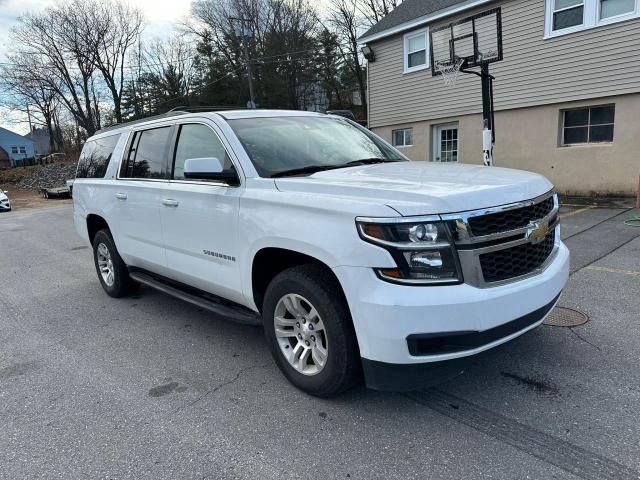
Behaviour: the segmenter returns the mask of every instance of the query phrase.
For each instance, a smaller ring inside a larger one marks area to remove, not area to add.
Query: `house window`
[[[26,154],[26,147],[22,146],[20,146],[19,149],[19,153],[22,154]]]
[[[553,23],[553,30],[556,31],[584,24],[584,0],[554,0]]]
[[[393,145],[397,147],[405,147],[413,145],[412,136],[412,128],[406,128],[404,129],[393,130],[392,133]]]
[[[600,0],[600,19],[604,19],[614,17],[621,15],[627,14],[635,11],[636,7],[636,0]]]
[[[405,73],[424,69],[428,68],[429,57],[428,38],[428,29],[422,29],[422,30],[408,34],[404,36],[404,69]]]
[[[640,17],[640,0],[546,0],[545,37],[553,37],[626,20]]]
[[[566,145],[596,143],[613,142],[614,136],[614,128],[615,106],[609,105],[567,110],[563,111],[563,139],[562,143]]]

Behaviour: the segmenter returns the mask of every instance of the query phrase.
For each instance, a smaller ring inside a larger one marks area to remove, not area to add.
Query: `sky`
[[[143,10],[146,20],[144,39],[159,38],[171,32],[176,24],[189,14],[191,1],[187,0],[137,0],[129,2]],[[19,17],[26,13],[38,13],[55,4],[57,0],[0,0],[0,62],[7,60],[5,56],[8,49],[10,29],[17,24]],[[21,117],[11,113],[0,107],[0,127],[6,128],[21,134],[28,133],[28,124],[20,122]]]

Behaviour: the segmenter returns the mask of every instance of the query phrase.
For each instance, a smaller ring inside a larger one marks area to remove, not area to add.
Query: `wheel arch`
[[[258,311],[262,313],[262,309],[265,293],[269,284],[274,277],[286,269],[301,265],[310,264],[316,265],[326,271],[335,281],[339,287],[346,302],[346,298],[345,293],[340,281],[327,262],[313,255],[294,249],[279,247],[263,247],[254,254],[251,265],[251,297],[257,307]]]
[[[90,214],[86,216],[87,231],[90,243],[93,243],[93,241],[97,232],[103,229],[110,229],[110,228],[106,220],[101,216],[97,214]]]

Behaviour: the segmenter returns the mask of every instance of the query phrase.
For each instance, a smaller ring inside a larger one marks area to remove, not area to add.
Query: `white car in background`
[[[0,190],[0,212],[11,211],[12,207],[11,208],[11,203],[7,195],[8,191],[4,191]]]

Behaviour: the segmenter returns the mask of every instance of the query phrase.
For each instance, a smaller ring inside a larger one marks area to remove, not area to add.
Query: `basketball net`
[[[464,63],[464,59],[460,58],[455,58],[454,62],[446,61],[435,61],[435,68],[438,73],[442,75],[445,86],[452,86],[456,84],[460,69]]]

